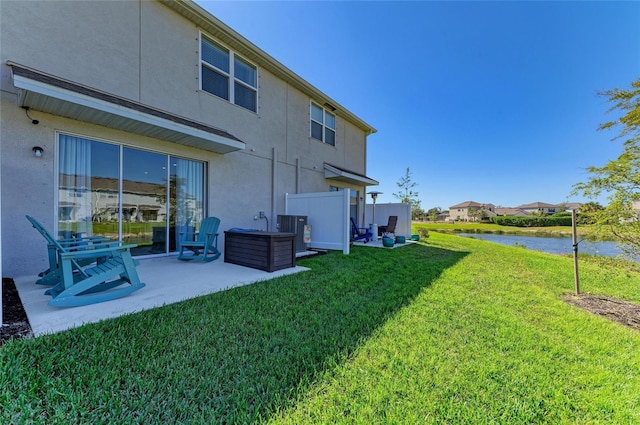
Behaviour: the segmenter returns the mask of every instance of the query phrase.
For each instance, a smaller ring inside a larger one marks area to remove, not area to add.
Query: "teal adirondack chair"
[[[196,260],[201,260],[207,262],[213,261],[220,257],[221,253],[217,248],[217,241],[220,219],[216,217],[209,217],[202,220],[197,237],[195,241],[183,240],[180,241],[180,247],[178,259],[183,261]],[[185,249],[191,252],[185,252]]]
[[[56,239],[45,229],[43,225],[34,218],[26,214],[27,219],[32,225],[47,241],[48,251],[49,268],[38,275],[42,278],[37,280],[36,284],[51,286],[58,284],[62,277],[60,254],[90,249],[104,248],[121,245],[119,242],[111,240],[103,236],[93,236],[80,238]],[[78,262],[80,266],[85,266],[95,261],[95,259],[86,258]]]
[[[53,296],[48,305],[58,307],[72,307],[93,304],[123,297],[146,286],[140,280],[136,270],[136,264],[131,255],[130,249],[138,245],[133,244],[92,250],[87,250],[61,254],[62,270],[62,281],[44,293]],[[79,266],[78,260],[104,258],[100,263],[95,262],[93,266],[83,267]]]
[[[56,262],[50,269],[49,273],[45,275],[55,285],[44,293],[53,296],[48,305],[59,307],[69,307],[85,305],[111,300],[122,297],[140,289],[146,285],[139,280],[136,268],[136,261],[132,258],[130,249],[137,245],[122,245],[118,242],[106,243],[87,243],[79,246],[65,247],[63,242],[53,239],[39,223],[31,217],[27,217],[37,230],[43,229],[48,243],[50,260],[54,257]]]

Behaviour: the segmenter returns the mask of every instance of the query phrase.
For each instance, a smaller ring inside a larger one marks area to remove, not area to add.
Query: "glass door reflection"
[[[115,240],[119,238],[119,180],[120,148],[115,145],[90,140],[74,136],[61,134],[59,138],[58,189],[58,237],[65,239],[76,237],[102,235]]]
[[[58,179],[58,237],[65,238],[78,236],[103,235],[115,240],[139,245],[131,251],[135,255],[166,254],[178,250],[182,239],[193,240],[205,215],[206,167],[204,162],[186,159],[63,134],[59,134]]]
[[[167,217],[168,211],[167,156],[160,154],[124,147],[122,159],[123,168],[122,191],[122,209],[121,213],[122,227],[122,238],[125,243],[131,243],[139,245],[131,251],[133,255],[157,254],[167,253],[168,241]]]
[[[170,157],[170,207],[169,230],[175,243],[170,247],[170,251],[180,250],[180,241],[185,240],[193,241],[204,215],[204,163],[175,157]]]

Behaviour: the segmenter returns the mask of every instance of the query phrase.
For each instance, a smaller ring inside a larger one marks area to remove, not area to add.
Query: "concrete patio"
[[[219,291],[308,270],[307,268],[298,266],[270,273],[259,270],[223,262],[222,258],[209,263],[180,261],[175,257],[161,257],[163,258],[141,259],[137,270],[141,281],[145,283],[145,287],[125,297],[110,301],[84,306],[67,308],[51,307],[47,304],[51,297],[44,294],[48,287],[34,284],[38,276],[23,276],[14,280],[33,332],[34,336],[63,331],[82,325],[154,308],[213,293]]]
[[[416,242],[407,238],[405,243],[396,243],[391,247],[384,247],[382,242],[382,238],[379,238],[375,241],[372,240],[366,243],[361,240],[359,241],[355,241],[351,244],[354,246],[361,246],[374,248],[393,249],[411,245]]]

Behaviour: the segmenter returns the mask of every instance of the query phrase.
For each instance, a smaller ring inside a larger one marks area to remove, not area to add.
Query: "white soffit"
[[[373,179],[363,175],[347,170],[325,163],[324,165],[325,179],[331,179],[351,184],[358,185],[370,186],[379,185],[379,182]]]
[[[222,154],[245,149],[245,143],[225,131],[132,101],[52,76],[12,63],[7,63],[11,67],[14,86],[21,91],[18,101],[20,106],[77,120],[91,123],[184,145]]]

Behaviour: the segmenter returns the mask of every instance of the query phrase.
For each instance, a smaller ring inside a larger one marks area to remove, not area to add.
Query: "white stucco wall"
[[[365,188],[324,179],[324,162],[365,174],[366,133],[355,124],[338,117],[336,147],[309,138],[309,96],[263,68],[259,67],[259,110],[254,113],[198,89],[199,30],[196,25],[160,3],[149,1],[106,2],[102,1],[65,2],[31,1],[26,2],[0,2],[0,148],[2,240],[2,269],[7,277],[37,273],[46,267],[45,243],[24,217],[26,213],[35,216],[52,232],[56,230],[57,210],[55,189],[57,148],[56,131],[204,161],[208,168],[208,213],[221,218],[221,231],[234,227],[263,227],[265,223],[256,223],[253,218],[260,211],[265,211],[273,227],[278,214],[284,213],[286,193],[328,191],[330,184],[364,192]],[[246,150],[223,155],[32,110],[28,113],[40,123],[34,126],[18,104],[17,89],[13,86],[7,60],[59,77],[223,129],[246,143]],[[32,146],[44,147],[43,158],[34,158]]]
[[[140,5],[134,1],[103,2],[99,1],[2,1],[0,7],[1,53],[3,65],[9,60],[53,74],[121,96],[137,100],[139,91],[140,42],[138,27],[140,16]],[[8,67],[2,67],[2,90],[8,90]]]

